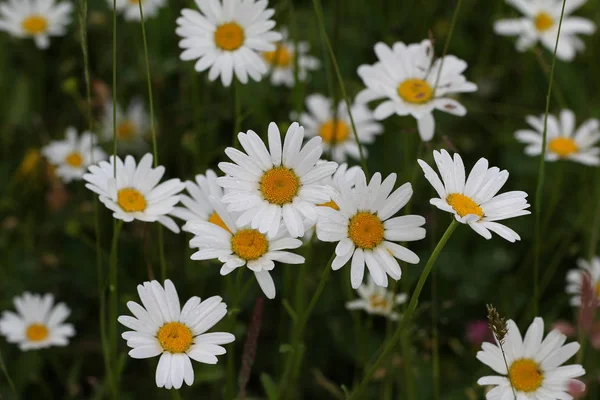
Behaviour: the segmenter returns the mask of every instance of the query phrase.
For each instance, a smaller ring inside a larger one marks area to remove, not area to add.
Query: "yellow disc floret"
[[[508,373],[512,385],[517,391],[526,392],[534,392],[542,385],[543,379],[543,373],[537,363],[531,359],[520,359],[513,362],[510,367]]]
[[[348,230],[348,236],[358,248],[370,250],[374,248],[382,242],[384,238],[384,229],[383,222],[375,215],[369,212],[359,212],[351,218]]]
[[[65,157],[65,162],[72,167],[77,168],[77,167],[81,167],[83,163],[83,159],[82,155],[78,152],[72,152]]]
[[[191,330],[185,325],[179,322],[170,322],[163,325],[158,331],[157,338],[163,350],[174,354],[177,353],[185,353],[193,343],[193,336]]]
[[[48,22],[46,18],[40,15],[34,15],[29,16],[22,21],[22,27],[25,32],[31,35],[35,35],[43,33],[47,30]]]
[[[484,215],[482,208],[474,201],[471,198],[460,193],[454,193],[448,195],[446,199],[447,203],[453,208],[460,217],[464,217],[471,214],[476,215],[482,218]]]
[[[117,128],[116,136],[120,140],[128,141],[132,139],[135,135],[137,131],[137,127],[136,124],[129,120],[124,121],[120,122]]]
[[[548,149],[562,158],[566,157],[578,151],[578,147],[574,140],[570,138],[564,137],[558,137],[551,140],[548,145]]]
[[[343,142],[349,137],[350,131],[350,127],[344,121],[338,120],[331,120],[321,125],[319,133],[324,143],[338,143]]]
[[[263,55],[264,59],[271,65],[274,65],[283,68],[289,67],[292,63],[293,59],[293,54],[287,47],[282,45],[278,45],[275,51],[268,52],[264,52]]]
[[[245,38],[245,34],[243,29],[240,25],[235,22],[229,22],[218,26],[214,34],[214,38],[216,46],[221,49],[227,51],[232,51],[236,50],[241,47],[244,43]]]
[[[118,191],[118,197],[117,202],[120,207],[126,212],[140,212],[145,210],[147,205],[146,199],[142,193],[136,189],[132,188],[125,188]]]
[[[431,100],[433,95],[433,91],[429,84],[425,80],[419,79],[408,79],[401,83],[398,87],[398,95],[405,101],[409,103],[417,104],[421,104],[426,103]]]
[[[245,229],[237,232],[231,239],[231,244],[233,252],[239,257],[247,261],[253,261],[263,256],[268,250],[269,244],[265,235],[254,229]]]
[[[41,324],[35,324],[35,323],[28,326],[26,330],[26,337],[31,341],[40,341],[44,340],[48,337],[49,333],[48,329],[45,325]]]
[[[554,24],[554,20],[548,13],[544,12],[540,12],[535,18],[535,26],[538,31],[543,32],[551,28]]]
[[[283,167],[275,167],[265,172],[260,181],[260,190],[264,199],[273,204],[280,205],[291,203],[296,196],[300,187],[300,180],[294,172],[293,170]]]

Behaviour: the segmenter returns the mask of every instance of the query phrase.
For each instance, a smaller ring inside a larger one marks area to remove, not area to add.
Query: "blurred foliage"
[[[49,292],[70,306],[77,335],[69,347],[24,353],[2,341],[0,348],[21,398],[101,398],[104,393],[104,370],[98,332],[98,301],[95,260],[92,194],[79,182],[63,186],[50,179],[48,167],[32,153],[53,138],[62,137],[67,126],[87,129],[83,68],[76,14],[66,37],[53,38],[49,51],[39,51],[30,40],[19,40],[0,33],[0,90],[5,96],[0,108],[0,309],[13,309],[12,298],[24,291]],[[401,183],[415,178],[411,212],[427,216],[428,239],[409,246],[421,256],[422,264],[405,266],[398,288],[409,292],[432,249],[450,220],[427,202],[434,192],[416,168],[416,157],[431,161],[433,149],[459,150],[469,169],[480,156],[511,172],[505,190],[526,190],[532,201],[537,177],[537,159],[526,157],[512,133],[525,126],[524,116],[543,112],[548,81],[533,52],[517,54],[513,40],[493,35],[492,22],[516,13],[501,1],[465,1],[448,51],[470,63],[465,76],[479,85],[480,91],[460,97],[470,113],[462,118],[436,113],[437,131],[433,141],[420,147],[414,119],[396,116],[385,121],[385,134],[369,147],[371,171],[397,172]],[[466,227],[459,228],[438,260],[435,274],[443,399],[483,399],[483,390],[474,382],[488,370],[475,359],[476,349],[465,341],[466,322],[485,318],[485,303],[493,303],[503,315],[518,321],[523,329],[531,320],[533,216],[508,222],[524,239],[515,245],[496,237],[487,242]],[[147,21],[152,80],[159,132],[158,143],[160,163],[166,166],[168,176],[189,179],[224,160],[223,148],[231,144],[233,132],[233,92],[193,71],[193,62],[180,62],[174,23],[182,7],[195,7],[193,1],[171,0],[156,18]],[[386,321],[346,310],[343,303],[355,295],[349,291],[349,267],[333,274],[307,328],[305,365],[294,395],[298,398],[335,398],[352,386],[385,337]],[[415,42],[431,36],[440,55],[456,1],[328,0],[325,4],[327,27],[349,92],[354,95],[363,87],[355,71],[360,64],[375,62],[374,43]],[[592,219],[600,194],[600,174],[592,168],[560,163],[548,165],[544,195],[542,275],[550,278],[540,309],[548,324],[557,319],[573,319],[564,290],[564,275],[578,257],[587,257],[591,249]],[[281,302],[294,297],[295,288],[303,286],[310,297],[333,249],[331,245],[317,244],[304,282],[297,282],[297,266],[279,266],[274,272],[279,297],[266,303],[257,355],[248,389],[250,397],[272,398],[284,362],[290,319]],[[432,397],[432,304],[429,290],[425,290],[415,322],[405,340],[412,360],[407,363],[399,346],[390,364],[378,372],[369,398],[375,398],[384,379],[393,384],[395,398],[405,398],[405,390],[416,390],[419,400]],[[290,111],[303,109],[303,96],[315,92],[339,97],[339,92],[331,93],[326,69],[320,69],[298,93],[271,86],[267,80],[242,86],[243,130],[265,131],[270,120],[287,125]],[[121,234],[119,259],[120,313],[126,313],[125,302],[137,299],[135,286],[158,272],[157,231],[144,223],[129,223]],[[557,62],[555,83],[580,121],[600,116],[597,65],[600,37],[585,37],[587,50],[571,64]],[[180,297],[222,295],[227,303],[230,295],[215,263],[189,261],[188,234],[165,234],[169,275],[178,287]],[[112,84],[111,13],[104,0],[91,0],[88,23],[91,74],[94,88],[94,114],[99,117],[102,86]],[[118,19],[118,100],[123,104],[137,96],[147,97],[140,25]],[[310,0],[270,0],[278,25],[296,25],[298,37],[312,43],[312,54],[325,58]],[[122,379],[123,399],[168,398],[171,394],[154,386],[156,359],[134,360],[125,357]],[[217,366],[195,364],[196,384],[180,391],[182,398],[221,398],[227,359],[225,355]],[[235,347],[236,369],[258,289],[254,283],[239,309]],[[102,249],[109,250],[113,217],[100,206]],[[600,23],[599,1],[591,0],[577,13]],[[0,398],[13,398],[3,376],[0,380]],[[413,384],[405,385],[406,368],[412,372]],[[547,51],[539,50],[548,64],[552,59]],[[119,342],[120,351],[126,352],[125,341]],[[103,266],[107,268],[107,254],[103,252]],[[561,108],[553,101],[552,112]]]

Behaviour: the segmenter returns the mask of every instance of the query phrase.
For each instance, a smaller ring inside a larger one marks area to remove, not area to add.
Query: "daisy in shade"
[[[89,172],[82,176],[87,183],[86,187],[99,195],[99,200],[109,209],[113,212],[113,217],[126,222],[137,220],[151,222],[158,221],[172,231],[178,233],[180,228],[168,215],[179,201],[178,193],[184,189],[185,185],[178,179],[171,179],[158,185],[166,169],[162,166],[152,167],[153,155],[148,153],[140,161],[138,165],[132,156],[127,156],[124,162],[116,156],[116,180],[114,162],[115,158],[111,156],[109,162],[103,161],[96,165],[92,165],[88,168]]]
[[[558,118],[553,115],[548,115],[547,128],[547,146],[546,161],[569,160],[592,166],[600,165],[600,147],[594,147],[600,139],[600,122],[596,119],[589,119],[576,129],[574,113],[570,110],[562,110]],[[542,151],[544,124],[545,116],[541,115],[540,117],[528,116],[525,121],[534,129],[518,130],[514,136],[521,142],[526,144],[525,153],[530,156],[539,156]]]
[[[380,173],[374,174],[368,186],[363,170],[358,170],[355,182],[355,188],[351,188],[350,183],[340,180],[340,198],[336,203],[340,210],[328,207],[319,207],[320,218],[317,223],[317,237],[324,242],[339,242],[335,250],[336,256],[332,264],[332,270],[338,270],[351,260],[351,282],[354,289],[358,288],[363,280],[366,265],[375,284],[384,287],[388,285],[388,275],[398,281],[401,277],[401,270],[396,258],[415,265],[419,262],[419,257],[413,252],[393,242],[400,242],[420,240],[425,237],[425,218],[417,215],[409,215],[392,218],[399,210],[407,204],[413,192],[409,182],[392,192],[396,179],[396,174],[391,174],[383,181]]]
[[[356,101],[363,103],[379,100],[384,100],[375,108],[374,117],[378,120],[383,120],[395,114],[402,116],[411,115],[417,120],[418,131],[423,141],[431,140],[435,131],[435,121],[432,112],[437,109],[458,116],[465,116],[467,111],[463,105],[448,96],[458,93],[477,91],[477,85],[468,81],[463,74],[467,67],[466,62],[452,55],[434,60],[434,51],[430,40],[424,40],[420,43],[406,45],[402,42],[397,42],[391,48],[383,43],[377,43],[374,48],[379,61],[373,65],[361,65],[357,71],[367,88],[357,95]]]
[[[275,298],[276,292],[275,285],[270,273],[274,269],[276,261],[287,264],[301,264],[305,262],[304,257],[284,250],[296,249],[303,244],[300,240],[291,238],[283,228],[275,237],[270,238],[256,228],[252,228],[249,224],[238,227],[235,223],[235,219],[216,198],[211,197],[214,208],[224,224],[224,226],[206,221],[194,221],[186,223],[183,229],[196,235],[190,242],[190,247],[200,249],[191,256],[191,260],[206,260],[217,259],[224,264],[219,273],[224,276],[232,272],[237,268],[247,266],[254,274],[265,296],[270,299]]]
[[[139,3],[141,2],[143,9],[143,15],[145,20],[155,16],[158,14],[160,8],[166,4],[166,0],[116,0],[116,11],[124,16],[125,20],[132,21],[141,21],[141,16],[139,8]],[[106,0],[111,8],[115,5],[113,0]]]
[[[585,274],[589,277],[591,285],[595,288],[597,298],[600,302],[600,257],[594,257],[590,263],[584,259],[580,259],[577,261],[578,269],[569,270],[566,277],[567,283],[566,292],[571,295],[570,304],[577,307],[581,306],[581,296],[583,279]]]
[[[194,70],[201,72],[209,69],[208,77],[210,81],[215,81],[220,75],[222,84],[227,87],[231,84],[234,74],[242,84],[246,84],[249,76],[253,81],[260,81],[269,70],[260,52],[268,52],[276,50],[276,43],[282,39],[282,35],[271,30],[276,24],[271,18],[274,14],[274,9],[267,9],[268,0],[197,0],[196,3],[200,10],[183,9],[178,19],[176,32],[182,39],[178,44],[184,50],[180,55],[182,61],[197,60]]]
[[[426,163],[422,160],[418,160],[426,178],[434,188],[439,196],[430,200],[431,204],[442,210],[453,214],[458,222],[469,225],[476,232],[487,239],[492,239],[491,231],[511,242],[520,241],[520,236],[513,230],[495,221],[531,214],[527,209],[531,206],[526,201],[527,193],[520,191],[512,191],[496,195],[508,179],[509,173],[496,167],[488,168],[488,161],[484,158],[479,159],[465,181],[465,168],[460,155],[454,153],[454,160],[445,149],[440,152],[434,150],[434,158],[442,178]]]
[[[116,136],[118,143],[118,150],[125,153],[131,152],[138,153],[143,151],[148,147],[145,138],[150,128],[150,119],[148,114],[141,99],[135,98],[129,105],[125,112],[117,103],[116,110],[116,117],[117,123],[116,132]],[[113,108],[112,101],[108,101],[104,106],[104,112],[102,122],[103,131],[102,136],[104,140],[112,142],[114,138],[113,117]]]
[[[38,48],[45,49],[50,46],[50,36],[64,36],[71,21],[71,15],[73,8],[71,2],[65,1],[57,3],[55,0],[9,0],[0,5],[0,31],[5,31],[15,37],[20,38],[32,38]]]
[[[92,164],[106,159],[108,155],[99,147],[93,145],[97,142],[96,135],[87,131],[78,136],[76,128],[70,127],[66,131],[65,140],[52,141],[42,149],[42,153],[55,169],[55,174],[65,182],[69,182],[73,180],[81,180],[88,166]]]
[[[360,152],[352,128],[350,117],[345,102],[341,101],[338,105],[335,114],[332,108],[332,100],[316,93],[307,97],[306,102],[308,113],[302,113],[299,118],[299,122],[304,126],[307,137],[313,137],[318,136],[322,138],[324,151],[331,155],[331,159],[337,162],[343,162],[350,156],[356,159],[360,159]],[[367,106],[362,103],[354,103],[351,109],[358,135],[359,140],[361,144],[369,144],[373,142],[376,136],[383,132],[383,127],[374,119],[373,114]],[[366,156],[366,150],[363,145],[363,150]]]
[[[132,301],[127,302],[127,306],[134,316],[119,316],[118,321],[132,331],[123,332],[122,337],[132,349],[129,354],[132,358],[141,359],[160,356],[156,372],[156,386],[168,389],[180,389],[184,382],[190,387],[194,381],[194,371],[190,359],[207,364],[215,364],[219,361],[216,356],[225,354],[226,350],[221,345],[233,342],[235,338],[232,334],[220,332],[205,333],[227,314],[227,306],[218,295],[201,301],[200,297],[191,297],[181,309],[176,288],[170,280],[166,280],[163,288],[158,281],[145,282],[137,287],[142,305]]]
[[[305,41],[298,41],[297,44],[293,41],[288,39],[288,32],[286,28],[281,29],[282,39],[278,44],[274,51],[263,52],[262,55],[269,68],[267,69],[272,69],[271,78],[271,83],[276,86],[282,85],[293,87],[295,83],[294,69],[297,57],[298,81],[303,82],[308,80],[309,72],[317,70],[320,66],[320,61],[316,58],[308,54],[311,45]]]
[[[268,233],[269,238],[274,238],[278,233],[282,224],[292,237],[300,237],[304,235],[306,219],[313,221],[317,219],[316,206],[330,201],[329,193],[321,181],[335,172],[338,163],[332,162],[318,163],[323,150],[321,137],[312,138],[303,148],[304,128],[295,122],[288,129],[282,146],[280,131],[275,123],[270,124],[268,130],[269,151],[256,133],[250,130],[237,136],[246,153],[229,147],[224,151],[234,163],[222,162],[218,166],[228,176],[217,178],[217,182],[228,191],[222,199],[230,211],[241,212],[235,223],[239,226],[251,225],[252,229],[257,229],[262,233]]]
[[[558,31],[563,1],[559,0],[506,0],[506,2],[522,13],[524,17],[500,20],[494,24],[494,31],[498,34],[504,36],[517,36],[516,48],[519,52],[523,52],[535,46],[538,41],[549,50],[554,52]],[[595,32],[596,26],[592,21],[579,17],[573,17],[569,15],[588,1],[586,0],[570,0],[566,2],[560,33],[560,37],[556,54],[558,58],[564,61],[570,61],[574,59],[577,51],[582,51],[585,47],[584,43],[577,35],[581,34],[590,35]]]
[[[487,342],[482,343],[482,351],[477,352],[477,359],[491,368],[500,375],[481,377],[477,384],[497,386],[485,394],[488,400],[514,399],[513,387],[517,395],[516,399],[572,399],[567,393],[569,382],[575,378],[582,376],[586,373],[581,365],[562,365],[578,352],[580,345],[575,342],[564,345],[567,337],[556,330],[551,331],[543,340],[544,330],[543,318],[537,317],[530,326],[523,339],[516,324],[511,320],[507,321],[508,332],[502,347],[506,357],[506,365],[500,347],[494,344]]]
[[[367,284],[363,284],[357,289],[360,299],[353,300],[346,303],[346,308],[350,310],[364,310],[369,314],[383,316],[392,320],[398,320],[399,314],[394,311],[394,306],[404,304],[407,300],[407,294],[398,294],[376,285],[370,277]]]
[[[64,322],[70,314],[69,308],[63,303],[54,304],[54,297],[50,294],[40,295],[26,292],[21,296],[17,296],[13,300],[17,312],[4,311],[0,320],[0,334],[4,335],[9,343],[18,343],[20,350],[35,350],[55,346],[66,346],[69,342],[69,338],[75,336],[75,331],[72,325]]]
[[[181,194],[180,201],[183,207],[174,207],[170,214],[185,221],[207,221],[218,225],[225,228],[225,226],[219,215],[214,209],[210,200],[211,195],[219,201],[223,195],[223,189],[216,184],[217,175],[213,170],[208,169],[205,175],[200,174],[195,177],[195,182],[189,181],[185,182],[186,188],[189,195]]]

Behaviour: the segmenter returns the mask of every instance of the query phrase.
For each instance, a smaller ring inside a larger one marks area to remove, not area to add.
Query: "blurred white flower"
[[[565,159],[580,163],[585,165],[596,166],[600,165],[600,147],[594,147],[600,140],[600,122],[596,119],[589,119],[576,129],[575,114],[570,110],[566,109],[561,112],[558,118],[553,115],[548,115],[547,128],[547,142],[546,161],[554,161]],[[539,156],[542,151],[542,146],[544,126],[544,114],[539,117],[529,116],[525,119],[533,129],[520,130],[515,133],[517,140],[526,144],[525,153],[530,156]]]
[[[81,180],[89,165],[106,159],[107,155],[99,146],[91,146],[97,142],[96,135],[87,131],[78,136],[76,128],[70,127],[66,129],[65,140],[58,140],[52,141],[41,149],[42,153],[55,168],[55,174],[65,182],[69,182],[73,180]]]
[[[423,141],[431,140],[435,131],[435,121],[432,112],[437,109],[458,116],[466,116],[467,110],[461,103],[447,96],[452,94],[477,91],[477,85],[468,81],[463,74],[467,67],[466,62],[452,55],[434,60],[434,51],[430,40],[424,40],[420,43],[406,45],[402,42],[397,42],[391,48],[383,43],[377,43],[374,49],[379,61],[372,65],[361,65],[358,69],[358,73],[367,88],[358,94],[356,101],[365,103],[377,100],[384,100],[375,108],[374,117],[378,120],[383,120],[394,114],[402,116],[411,115],[417,120],[418,131]]]
[[[139,3],[141,2],[143,9],[144,20],[156,16],[160,8],[164,6],[167,2],[167,0],[116,0],[116,11],[124,16],[125,20],[132,21],[141,21],[141,16],[139,8]],[[112,0],[106,0],[112,10],[114,1]]]
[[[145,140],[145,135],[149,132],[150,126],[150,119],[148,114],[141,99],[135,98],[130,103],[126,111],[123,110],[118,103],[116,107],[116,136],[118,144],[117,150],[121,153],[140,153],[147,149],[147,144]],[[112,101],[108,101],[104,106],[103,115],[101,123],[103,129],[102,134],[103,141],[112,142],[114,138],[113,117],[113,106]]]
[[[442,178],[426,163],[422,160],[418,160],[426,178],[431,184],[439,196],[430,200],[431,204],[442,210],[453,214],[458,222],[469,225],[476,232],[487,239],[492,239],[491,231],[511,242],[520,241],[520,236],[510,228],[496,222],[502,220],[519,216],[530,214],[526,209],[530,207],[526,199],[527,193],[520,191],[512,191],[496,195],[508,179],[509,173],[496,167],[488,168],[488,160],[482,158],[478,160],[465,182],[465,169],[462,159],[459,154],[454,154],[454,160],[445,149],[440,152],[434,151],[434,158]]]
[[[533,47],[538,41],[549,50],[554,53],[563,1],[559,0],[506,0],[507,4],[511,5],[524,15],[523,17],[495,21],[494,30],[497,34],[504,36],[518,36],[516,47],[518,51],[523,52]],[[556,54],[559,59],[566,61],[573,60],[577,51],[582,51],[585,47],[584,42],[576,35],[581,34],[591,35],[595,32],[596,26],[592,21],[579,17],[571,17],[570,14],[588,1],[586,0],[567,0],[560,32],[560,37]]]
[[[323,151],[321,137],[314,137],[302,147],[304,136],[304,128],[294,121],[289,128],[282,143],[279,129],[275,123],[270,124],[268,130],[269,151],[258,135],[250,130],[246,133],[238,133],[239,141],[247,154],[233,148],[226,148],[225,153],[235,163],[223,162],[218,166],[227,176],[217,178],[217,183],[227,190],[221,201],[228,204],[228,210],[241,213],[236,222],[239,227],[250,224],[252,228],[268,234],[269,238],[274,238],[278,233],[282,224],[292,237],[302,237],[305,231],[305,220],[313,221],[317,219],[316,206],[330,200],[327,190],[321,183],[323,179],[333,174],[337,167],[335,162],[318,162]]]
[[[4,311],[0,320],[0,334],[4,335],[9,343],[18,343],[20,350],[33,350],[55,346],[66,346],[69,342],[69,338],[75,335],[75,331],[72,325],[64,322],[70,314],[69,308],[63,303],[54,304],[54,298],[52,294],[39,295],[26,292],[21,296],[17,296],[13,300],[17,313],[9,311]]]
[[[92,165],[88,168],[89,172],[83,175],[83,179],[88,182],[85,187],[99,195],[99,200],[109,209],[113,212],[113,217],[127,222],[135,220],[150,222],[158,221],[172,231],[178,233],[180,228],[168,215],[179,201],[178,193],[184,189],[185,185],[178,179],[170,179],[158,185],[166,169],[162,166],[152,167],[153,155],[148,153],[140,161],[138,165],[132,156],[126,156],[124,163],[120,158],[116,156],[116,180],[114,173],[114,157],[111,155],[109,162],[103,161],[96,165]]]
[[[543,340],[544,330],[544,320],[538,316],[530,326],[523,339],[516,324],[511,320],[507,321],[508,332],[502,347],[506,357],[506,365],[500,347],[488,342],[482,343],[482,350],[477,353],[477,358],[502,376],[485,376],[478,380],[478,385],[490,385],[496,387],[486,393],[486,398],[490,400],[513,399],[513,387],[516,392],[518,399],[571,399],[567,393],[568,385],[570,381],[585,374],[583,367],[577,364],[564,366],[562,365],[578,352],[580,344],[573,342],[563,346],[567,337],[557,330],[551,331]]]
[[[580,259],[577,261],[578,269],[573,269],[569,270],[566,277],[567,283],[566,292],[571,295],[570,304],[573,306],[580,307],[581,305],[582,286],[585,274],[589,277],[589,281],[595,290],[597,298],[600,301],[600,257],[594,257],[590,263],[584,259]]]
[[[289,234],[285,229],[281,229],[275,237],[270,238],[248,224],[240,227],[236,226],[235,219],[236,215],[227,211],[218,199],[211,197],[213,207],[223,222],[224,226],[207,221],[194,221],[186,223],[183,229],[196,235],[190,242],[190,247],[200,249],[191,256],[191,260],[204,260],[217,259],[224,264],[220,271],[220,275],[226,275],[240,267],[247,266],[254,274],[262,290],[267,298],[271,299],[275,298],[276,292],[275,285],[270,273],[275,267],[275,261],[288,264],[301,264],[305,262],[304,257],[284,250],[295,249],[303,245],[300,240],[291,238]]]
[[[194,381],[194,371],[190,359],[207,364],[216,364],[218,360],[216,356],[225,354],[226,350],[221,345],[233,342],[236,338],[230,333],[216,332],[206,333],[227,314],[227,307],[220,296],[213,296],[203,301],[197,296],[192,297],[181,307],[176,288],[170,280],[166,280],[163,288],[158,281],[145,282],[137,287],[142,305],[132,301],[127,302],[127,306],[134,316],[119,316],[118,321],[132,331],[123,332],[122,337],[132,349],[128,352],[132,358],[141,359],[160,356],[156,372],[156,386],[168,388],[180,389],[184,382],[190,387]]]
[[[261,53],[268,66],[269,71],[272,69],[271,82],[274,86],[284,85],[288,87],[293,87],[295,83],[294,71],[296,61],[298,70],[298,81],[303,82],[308,80],[309,72],[317,70],[320,66],[320,61],[316,58],[308,54],[311,45],[305,41],[298,41],[296,45],[293,40],[290,40],[287,29],[281,28],[282,40],[278,42],[275,50]]]
[[[404,304],[407,300],[407,294],[397,294],[382,287],[376,285],[370,276],[366,284],[363,284],[356,289],[361,299],[352,300],[346,303],[346,308],[350,310],[363,310],[370,314],[383,316],[392,320],[398,320],[399,314],[393,310],[396,305]]]
[[[393,242],[400,242],[422,240],[425,236],[425,218],[417,215],[409,215],[390,218],[409,202],[413,192],[411,184],[407,183],[392,192],[396,179],[396,174],[391,174],[383,181],[380,173],[375,173],[367,186],[364,171],[358,169],[355,181],[355,187],[351,189],[351,184],[343,180],[339,180],[340,196],[336,201],[339,210],[329,207],[319,207],[319,219],[317,223],[317,236],[320,240],[328,242],[339,242],[335,250],[336,256],[332,264],[332,270],[338,270],[351,260],[351,283],[353,288],[358,288],[363,280],[365,264],[368,268],[371,276],[377,286],[388,287],[388,275],[398,281],[401,277],[401,270],[396,258],[409,263],[415,264],[419,262],[419,257],[413,252]]]
[[[337,162],[345,162],[349,156],[360,160],[359,148],[355,139],[349,114],[345,102],[341,101],[338,105],[335,114],[332,105],[332,100],[320,94],[314,94],[307,97],[306,102],[308,113],[301,113],[298,120],[305,128],[306,137],[320,136],[323,141],[323,147],[327,155],[331,155],[331,159]],[[360,143],[363,144],[363,153],[367,156],[364,144],[371,144],[377,135],[383,133],[383,126],[374,119],[372,111],[363,103],[354,103],[351,108]]]
[[[259,82],[269,69],[260,53],[276,50],[276,43],[282,39],[282,34],[271,30],[276,24],[271,18],[275,11],[267,8],[268,0],[199,0],[195,2],[202,12],[189,9],[183,9],[178,19],[176,33],[183,38],[179,43],[180,48],[184,49],[180,57],[182,61],[197,60],[194,70],[201,72],[210,69],[208,75],[209,81],[215,81],[220,75],[222,84],[227,87],[231,85],[234,74],[242,84],[248,83],[248,77]]]
[[[73,10],[73,6],[71,2],[65,1],[57,3],[55,0],[10,0],[0,5],[0,31],[5,31],[15,37],[20,38],[32,38],[38,48],[45,49],[50,46],[50,36],[64,36],[67,32],[67,27],[71,21],[71,14]]]

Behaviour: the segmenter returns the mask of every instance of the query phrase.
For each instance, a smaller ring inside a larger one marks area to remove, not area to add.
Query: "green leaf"
[[[268,400],[273,400],[277,399],[277,389],[276,385],[270,376],[271,375],[265,374],[267,373],[262,373],[260,377],[260,379],[266,394]]]

